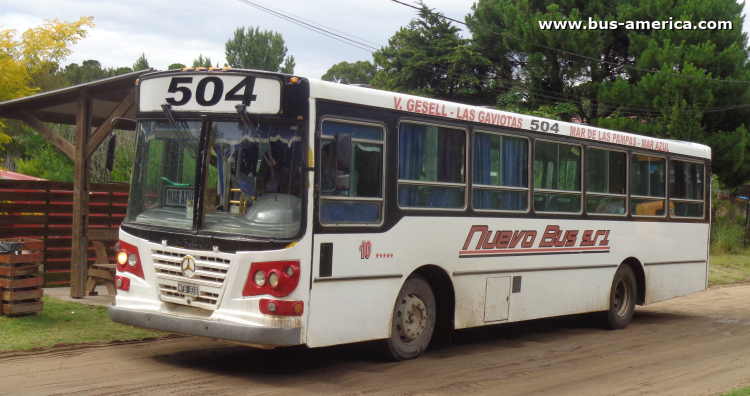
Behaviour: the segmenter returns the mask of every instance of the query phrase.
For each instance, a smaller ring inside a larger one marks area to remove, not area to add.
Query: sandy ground
[[[433,347],[418,359],[399,363],[386,363],[373,356],[367,343],[318,349],[299,347],[267,351],[185,337],[74,348],[56,348],[39,352],[0,353],[0,394],[16,395],[65,394],[109,395],[116,394],[208,394],[212,395],[375,394],[415,395],[426,394],[581,395],[624,395],[647,394],[696,395],[726,392],[735,387],[750,386],[750,284],[711,288],[704,292],[638,309],[631,325],[622,331],[604,331],[593,327],[586,316],[566,317],[458,331],[453,334],[451,342]]]

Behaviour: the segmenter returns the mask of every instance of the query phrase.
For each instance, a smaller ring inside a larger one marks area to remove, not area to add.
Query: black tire
[[[635,308],[635,302],[637,295],[637,288],[636,279],[633,270],[627,265],[622,264],[618,269],[613,280],[610,292],[609,310],[601,312],[601,321],[604,329],[617,330],[626,328],[630,322],[633,316]]]
[[[385,340],[385,350],[390,353],[393,359],[401,361],[416,358],[425,350],[431,341],[435,326],[436,312],[436,305],[433,292],[428,282],[422,277],[418,275],[412,275],[403,284],[395,304],[391,324],[391,337]]]

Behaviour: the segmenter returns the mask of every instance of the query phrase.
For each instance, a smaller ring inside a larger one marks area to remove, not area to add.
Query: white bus
[[[704,145],[660,139],[414,96],[253,70],[189,69],[145,74],[138,83],[136,158],[126,221],[121,224],[116,284],[119,292],[109,312],[113,322],[264,347],[302,345],[317,347],[379,339],[397,360],[417,357],[428,345],[436,329],[456,329],[597,311],[607,327],[622,330],[632,318],[634,306],[654,303],[706,289],[708,272],[710,149]]]

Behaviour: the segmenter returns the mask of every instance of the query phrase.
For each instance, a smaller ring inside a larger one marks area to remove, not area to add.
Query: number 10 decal
[[[361,253],[361,259],[369,259],[371,254],[371,242],[369,241],[362,241],[362,242],[359,249]]]

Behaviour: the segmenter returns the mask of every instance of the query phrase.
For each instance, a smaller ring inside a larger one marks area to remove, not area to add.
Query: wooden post
[[[76,136],[74,174],[72,243],[70,296],[74,298],[83,298],[85,295],[86,277],[88,257],[88,242],[87,238],[90,182],[90,174],[89,157],[86,150],[90,137],[92,126],[92,100],[87,97],[86,92],[82,90],[79,95],[77,104],[76,123]]]

